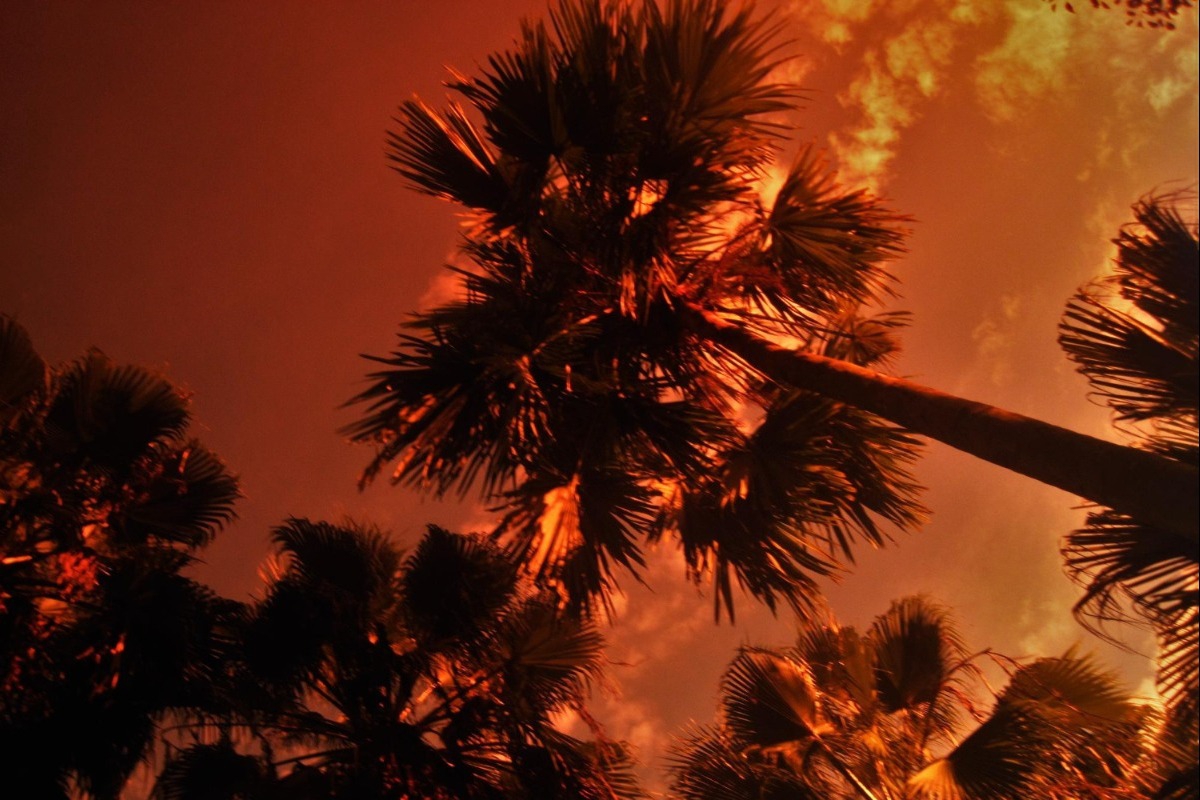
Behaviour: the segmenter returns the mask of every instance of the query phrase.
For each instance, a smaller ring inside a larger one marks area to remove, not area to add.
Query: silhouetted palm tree
[[[390,147],[395,166],[418,190],[462,204],[473,216],[463,241],[465,297],[418,316],[357,401],[367,406],[363,419],[347,429],[352,438],[379,446],[363,480],[395,461],[392,478],[440,493],[478,486],[504,515],[499,530],[543,582],[561,581],[575,603],[608,594],[616,565],[635,570],[641,562],[640,537],[678,539],[693,575],[711,574],[728,609],[734,580],[772,607],[779,597],[802,609],[810,600],[812,577],[833,571],[857,540],[881,544],[878,520],[909,526],[920,515],[904,465],[913,457],[914,440],[886,420],[1133,516],[1194,549],[1198,540],[1196,466],[1167,456],[1101,441],[875,372],[894,348],[888,337],[897,317],[859,318],[853,309],[889,293],[886,262],[903,252],[903,221],[866,194],[839,190],[808,151],[801,153],[768,203],[758,190],[779,148],[782,115],[795,106],[796,88],[773,81],[778,61],[769,24],[745,9],[727,13],[716,0],[628,3],[584,0],[562,4],[545,24],[527,24],[516,48],[491,56],[476,77],[456,76],[451,86],[480,118],[476,123],[459,104],[438,113],[416,100],[406,103]]]
[[[1127,431],[1139,447],[1194,467],[1198,462],[1198,355],[1200,351],[1200,271],[1194,194],[1144,198],[1134,208],[1135,224],[1126,227],[1115,241],[1118,251],[1113,274],[1086,287],[1070,302],[1060,328],[1060,343],[1092,385],[1095,396],[1111,407],[1118,426]],[[1085,529],[1070,534],[1063,548],[1068,566],[1087,591],[1076,607],[1083,619],[1102,622],[1124,618],[1127,603],[1153,626],[1159,638],[1159,689],[1185,719],[1198,716],[1200,621],[1197,611],[1200,585],[1200,553],[1195,545],[1168,535],[1151,523],[1107,507],[1090,512]],[[1195,732],[1191,737],[1193,766],[1197,759]]]
[[[675,793],[685,800],[739,800],[743,798],[939,798],[943,800],[1003,800],[1007,798],[1087,798],[1142,796],[1136,763],[1143,753],[1138,737],[1147,713],[1125,698],[1111,676],[1075,655],[1043,659],[1012,669],[1009,683],[985,716],[973,707],[981,675],[962,642],[946,612],[921,597],[899,600],[864,633],[834,623],[804,628],[794,649],[743,648],[723,677],[721,720],[717,726],[702,728],[678,747],[673,768]],[[978,724],[964,738],[962,729],[971,715]]]
[[[23,328],[0,315],[0,774],[25,777],[30,797],[64,797],[71,786],[93,798],[116,798],[130,773],[147,754],[160,720],[173,710],[202,706],[228,652],[227,630],[239,608],[179,573],[232,516],[237,484],[216,456],[185,437],[188,419],[186,398],[164,379],[142,368],[115,365],[98,351],[63,367],[48,368],[37,354]]]
[[[240,677],[242,735],[226,722],[196,726],[218,734],[176,753],[161,776],[157,792],[162,799],[219,796],[314,798],[592,798],[604,800],[639,796],[622,747],[601,737],[582,741],[563,732],[553,724],[561,714],[582,713],[587,686],[602,670],[602,636],[590,625],[558,618],[553,608],[518,579],[517,567],[489,542],[432,528],[407,559],[377,531],[293,519],[274,532],[278,551],[263,600],[253,608],[243,633],[244,671]]]

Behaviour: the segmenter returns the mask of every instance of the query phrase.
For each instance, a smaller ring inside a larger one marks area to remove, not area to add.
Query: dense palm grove
[[[622,573],[637,573],[648,541],[678,546],[691,579],[710,582],[717,615],[733,616],[737,592],[797,616],[802,633],[791,647],[743,647],[727,669],[716,723],[679,734],[670,790],[680,798],[1168,798],[1197,797],[1197,225],[1189,197],[1146,197],[1118,238],[1115,271],[1068,301],[1059,341],[1132,438],[1126,445],[1099,441],[886,375],[903,314],[879,311],[891,291],[888,264],[903,254],[905,220],[865,192],[844,189],[803,149],[774,197],[760,196],[761,177],[779,156],[797,89],[773,81],[779,57],[772,27],[749,10],[726,12],[716,0],[665,3],[567,2],[470,76],[451,83],[466,107],[406,103],[390,143],[394,165],[415,188],[468,210],[461,298],[416,317],[357,402],[366,406],[350,437],[377,446],[364,481],[389,468],[394,479],[437,494],[479,492],[497,514],[491,533],[465,536],[434,528],[408,553],[372,527],[289,518],[278,529],[257,602],[221,599],[185,570],[234,514],[238,483],[219,459],[188,436],[188,403],[164,378],[93,352],[68,365],[46,366],[19,324],[0,316],[0,763],[34,797],[118,798],[144,763],[156,798],[635,798],[634,755],[587,715],[587,694],[605,679],[601,628]],[[1065,567],[1083,588],[1076,612],[1111,638],[1123,632],[1100,623],[1122,618],[1150,625],[1158,636],[1160,707],[1133,701],[1102,668],[1074,651],[1021,663],[964,645],[949,612],[924,597],[900,599],[864,633],[838,624],[822,603],[819,580],[844,569],[858,547],[885,545],[892,529],[917,527],[923,513],[909,468],[917,456],[920,433],[1095,502],[1084,529],[1064,534]],[[998,691],[982,679],[989,664],[1008,674]]]

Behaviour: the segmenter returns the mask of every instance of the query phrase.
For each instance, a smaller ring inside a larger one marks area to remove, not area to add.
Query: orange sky
[[[397,103],[415,92],[435,102],[445,64],[466,70],[514,36],[520,15],[542,10],[542,1],[290,3],[151,4],[4,3],[0,18],[0,310],[17,316],[48,360],[67,359],[96,344],[116,359],[158,366],[195,395],[196,430],[244,479],[241,520],[210,549],[202,576],[227,594],[251,592],[270,526],[288,515],[369,519],[413,542],[427,521],[457,527],[482,518],[473,507],[434,503],[380,484],[360,496],[353,483],[368,454],[344,444],[333,431],[353,417],[336,406],[356,391],[365,367],[355,354],[388,350],[399,321],[427,295],[454,247],[456,222],[449,207],[409,192],[384,164],[383,132]],[[1105,436],[1105,413],[1088,403],[1084,384],[1057,350],[1054,330],[1063,303],[1078,284],[1105,268],[1110,238],[1140,193],[1197,181],[1197,31],[1194,12],[1172,33],[1127,28],[1120,13],[1052,11],[1042,0],[796,0],[777,11],[796,57],[791,74],[811,91],[795,137],[823,144],[850,181],[871,185],[917,219],[910,257],[898,266],[905,308],[915,315],[899,370],[930,385]],[[1017,655],[1056,654],[1077,641],[1122,667],[1135,687],[1148,676],[1146,660],[1107,649],[1072,622],[1068,609],[1077,592],[1061,572],[1056,539],[1082,519],[1071,497],[933,445],[919,469],[935,519],[921,532],[880,553],[869,553],[829,597],[843,620],[863,624],[900,595],[925,590],[955,608],[971,644]],[[711,718],[719,672],[740,641],[784,642],[792,625],[742,603],[738,627],[713,627],[711,600],[682,585],[669,551],[650,578],[656,592],[632,591],[611,637],[621,697],[598,700],[613,736],[631,739],[651,761],[680,723]]]

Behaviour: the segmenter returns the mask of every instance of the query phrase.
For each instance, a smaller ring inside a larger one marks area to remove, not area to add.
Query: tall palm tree
[[[231,693],[242,700],[229,719],[194,727],[211,735],[175,753],[160,778],[156,794],[164,799],[220,796],[318,798],[439,798],[500,800],[530,797],[614,800],[639,796],[623,747],[598,735],[590,741],[569,736],[553,724],[564,712],[582,713],[587,687],[601,672],[603,639],[592,625],[563,619],[519,578],[516,566],[490,542],[432,527],[407,559],[378,531],[293,519],[275,531],[277,551],[263,599],[252,608],[240,638],[243,662]]]
[[[90,797],[114,798],[154,741],[157,724],[174,709],[201,707],[228,651],[228,629],[238,615],[238,603],[222,600],[180,572],[232,516],[238,485],[217,457],[185,436],[189,417],[185,397],[164,379],[142,368],[115,365],[97,350],[62,367],[48,368],[37,354],[26,332],[11,319],[0,315],[0,773],[27,776],[34,797],[66,797],[71,786]]]
[[[679,745],[673,762],[673,791],[684,800],[772,798],[821,798],[987,800],[1010,798],[1089,798],[1142,796],[1137,761],[1142,756],[1138,735],[1147,713],[1129,701],[1109,676],[1086,659],[1072,655],[1042,659],[1011,669],[1009,683],[985,715],[976,709],[981,674],[963,644],[946,612],[922,597],[899,600],[864,633],[830,622],[803,628],[795,647],[782,649],[742,648],[722,680],[722,713],[718,725],[702,728]],[[964,736],[969,719],[975,728]]]
[[[911,526],[921,514],[907,470],[919,433],[1132,516],[1194,550],[1200,535],[1195,465],[1164,454],[1105,442],[885,375],[897,316],[862,317],[854,311],[889,294],[887,262],[903,253],[904,221],[864,192],[839,190],[810,151],[801,152],[774,198],[762,200],[758,186],[780,147],[783,114],[796,107],[797,89],[774,81],[779,60],[769,21],[711,0],[630,3],[583,0],[561,4],[546,23],[527,23],[515,48],[491,56],[475,78],[456,75],[450,86],[465,102],[436,111],[416,100],[404,104],[389,155],[415,189],[462,205],[470,214],[462,245],[464,297],[416,317],[357,402],[367,407],[348,435],[378,446],[363,481],[392,464],[392,479],[441,493],[478,487],[503,515],[499,531],[537,575],[583,605],[611,590],[614,568],[641,565],[640,536],[678,539],[694,576],[713,575],[717,600],[729,609],[734,581],[772,606],[781,599],[802,610],[811,601],[812,577],[834,571],[857,542],[882,543],[879,521]]]

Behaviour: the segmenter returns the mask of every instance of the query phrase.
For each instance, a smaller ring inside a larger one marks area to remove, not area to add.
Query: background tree
[[[1138,738],[1150,716],[1120,692],[1113,678],[1085,658],[1069,655],[1010,666],[1009,683],[985,715],[976,708],[980,691],[979,654],[969,655],[947,613],[923,597],[900,599],[864,633],[835,623],[804,626],[794,648],[743,648],[722,679],[721,718],[716,726],[701,728],[676,749],[673,790],[684,800],[756,798],[988,798],[1095,798],[1143,796],[1143,744]]]
[[[589,686],[601,674],[603,639],[593,626],[560,618],[551,604],[520,581],[514,563],[485,539],[454,535],[433,526],[407,559],[378,531],[292,519],[274,532],[278,550],[263,599],[250,610],[240,638],[243,661],[235,693],[242,698],[231,719],[196,725],[197,742],[176,752],[160,778],[156,796],[164,798],[232,797],[347,798],[577,798],[601,800],[640,797],[623,746],[605,739],[596,726],[594,740],[581,740],[563,733],[553,723],[569,711],[589,720],[583,703]]]
[[[1127,24],[1138,27],[1161,28],[1172,31],[1175,27],[1175,20],[1184,10],[1194,8],[1192,0],[1088,0],[1092,8],[1106,10],[1114,8],[1123,10],[1127,19]],[[1074,8],[1071,2],[1063,2],[1063,8],[1074,14]],[[1056,8],[1059,0],[1046,0]]]
[[[163,378],[141,368],[115,365],[97,350],[73,363],[49,369],[37,354],[24,330],[7,316],[0,320],[0,773],[24,776],[29,797],[66,797],[71,786],[89,797],[114,798],[153,742],[158,722],[173,710],[203,706],[228,649],[228,630],[239,609],[180,573],[231,517],[238,486],[219,459],[187,436],[187,399]]]
[[[537,576],[583,606],[612,590],[614,566],[635,570],[641,563],[640,536],[678,540],[692,576],[711,575],[727,609],[735,581],[772,607],[781,597],[800,610],[810,601],[812,580],[851,556],[855,542],[883,543],[878,521],[909,526],[921,515],[906,468],[915,443],[897,424],[1143,520],[1194,548],[1200,535],[1194,464],[1084,436],[875,372],[894,348],[888,336],[896,317],[861,318],[855,310],[889,293],[886,263],[903,252],[903,221],[865,193],[838,189],[810,153],[802,152],[771,199],[759,196],[763,174],[778,153],[784,115],[795,107],[797,89],[772,81],[778,61],[769,22],[709,0],[666,3],[564,2],[545,23],[528,24],[514,49],[491,56],[475,77],[456,76],[450,85],[476,114],[454,103],[440,113],[415,100],[401,106],[400,130],[389,139],[396,167],[416,189],[461,204],[472,216],[461,250],[472,265],[461,273],[466,297],[416,317],[395,352],[356,399],[367,409],[348,434],[378,447],[364,481],[395,461],[392,478],[441,494],[477,486],[504,516],[498,532]]]

